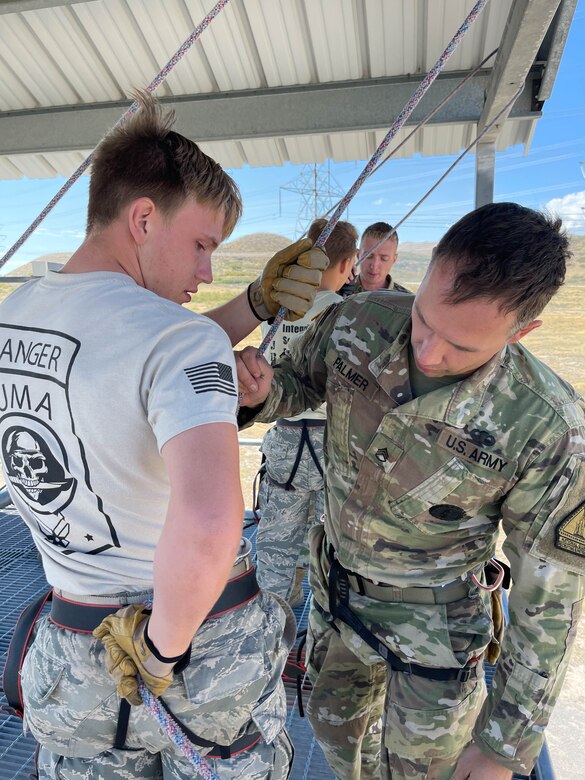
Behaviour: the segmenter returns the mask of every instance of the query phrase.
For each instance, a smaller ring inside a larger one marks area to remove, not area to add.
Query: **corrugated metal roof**
[[[263,128],[272,106],[274,111],[303,86],[332,87],[344,82],[354,87],[369,80],[412,79],[412,92],[419,78],[431,67],[475,3],[471,0],[231,0],[156,92],[162,98],[196,98],[238,94],[241,100],[260,91],[268,97],[277,91],[282,103],[267,103],[266,113],[257,112],[257,126],[243,137],[225,138],[232,123],[224,122],[222,138],[192,136],[225,167],[254,166],[369,158],[385,133],[379,120],[369,129],[336,132],[335,113],[330,116],[328,132],[321,132],[315,112],[315,132],[308,126],[274,135]],[[4,2],[0,24],[0,139],[0,178],[69,176],[92,149],[75,147],[77,115],[66,114],[74,108],[92,108],[114,104],[122,115],[130,88],[148,85],[213,6],[213,0],[97,0],[91,2]],[[501,43],[514,0],[492,0],[445,66],[445,73],[468,72]],[[399,156],[447,154],[459,151],[474,136],[476,121],[458,121],[446,111],[441,122],[424,127],[401,151]],[[46,148],[36,139],[26,146],[26,132],[13,130],[10,121],[24,117],[28,128],[49,111],[52,122],[61,122],[59,133],[64,149]],[[526,112],[508,121],[498,140],[498,148],[529,141],[538,112]],[[204,101],[196,105],[200,116],[212,105]],[[352,100],[341,107],[344,114],[352,115]],[[234,103],[235,118],[245,103]],[[396,116],[389,105],[388,127]]]

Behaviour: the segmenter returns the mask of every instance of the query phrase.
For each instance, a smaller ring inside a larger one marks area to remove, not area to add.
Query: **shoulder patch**
[[[565,519],[560,522],[556,529],[556,535],[555,546],[563,550],[585,557],[585,501],[580,506]]]
[[[228,365],[217,361],[214,361],[183,369],[193,389],[196,394],[212,392],[216,392],[231,396],[237,397],[233,376],[232,368]]]
[[[585,576],[585,463],[580,453],[570,457],[562,476],[553,491],[550,501],[540,510],[544,518],[544,522],[530,548],[530,554],[556,564],[567,570]]]

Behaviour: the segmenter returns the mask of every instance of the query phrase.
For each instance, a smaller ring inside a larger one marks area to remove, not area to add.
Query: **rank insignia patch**
[[[560,549],[585,557],[585,502],[574,511],[570,515],[560,522],[556,529],[555,540],[555,546]]]

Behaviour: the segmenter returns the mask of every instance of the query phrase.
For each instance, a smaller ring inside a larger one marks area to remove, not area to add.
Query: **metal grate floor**
[[[23,608],[47,587],[41,564],[27,529],[16,512],[10,509],[0,511],[0,669],[2,669],[15,622]],[[294,764],[289,780],[335,780],[313,735],[307,720],[300,717],[297,702],[296,681],[285,681],[289,711],[287,727],[295,748]],[[23,735],[21,721],[0,711],[0,780],[27,780],[34,775],[34,752],[36,745],[34,740]],[[305,600],[302,606],[295,608],[299,633],[306,629],[309,609],[309,589],[305,580],[304,586]],[[252,526],[244,531],[255,547],[256,526]],[[532,777],[541,780],[554,780],[551,774],[536,773]],[[0,704],[5,703],[3,692],[0,688]],[[490,680],[494,670],[487,668],[487,676]],[[515,775],[515,780],[529,780]]]

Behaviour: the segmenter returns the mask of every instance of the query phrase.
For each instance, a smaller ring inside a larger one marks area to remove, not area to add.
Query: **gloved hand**
[[[190,647],[183,655],[173,658],[166,658],[160,654],[148,636],[147,627],[150,613],[141,605],[129,605],[106,617],[93,632],[94,637],[103,641],[106,649],[106,664],[108,671],[116,681],[118,694],[134,705],[143,704],[138,688],[138,673],[147,687],[157,697],[161,696],[172,682],[174,666],[190,652]]]
[[[489,664],[494,665],[498,659],[500,652],[500,647],[504,636],[505,622],[505,618],[503,606],[503,592],[501,586],[491,592],[490,595],[492,614],[493,630],[493,637],[486,650],[486,659]]]
[[[267,320],[276,315],[280,307],[288,309],[284,319],[292,321],[299,319],[311,308],[321,280],[321,272],[328,267],[329,261],[323,249],[314,248],[311,239],[305,238],[292,244],[274,255],[267,263],[260,277],[248,286],[248,301],[253,312],[259,320]]]

